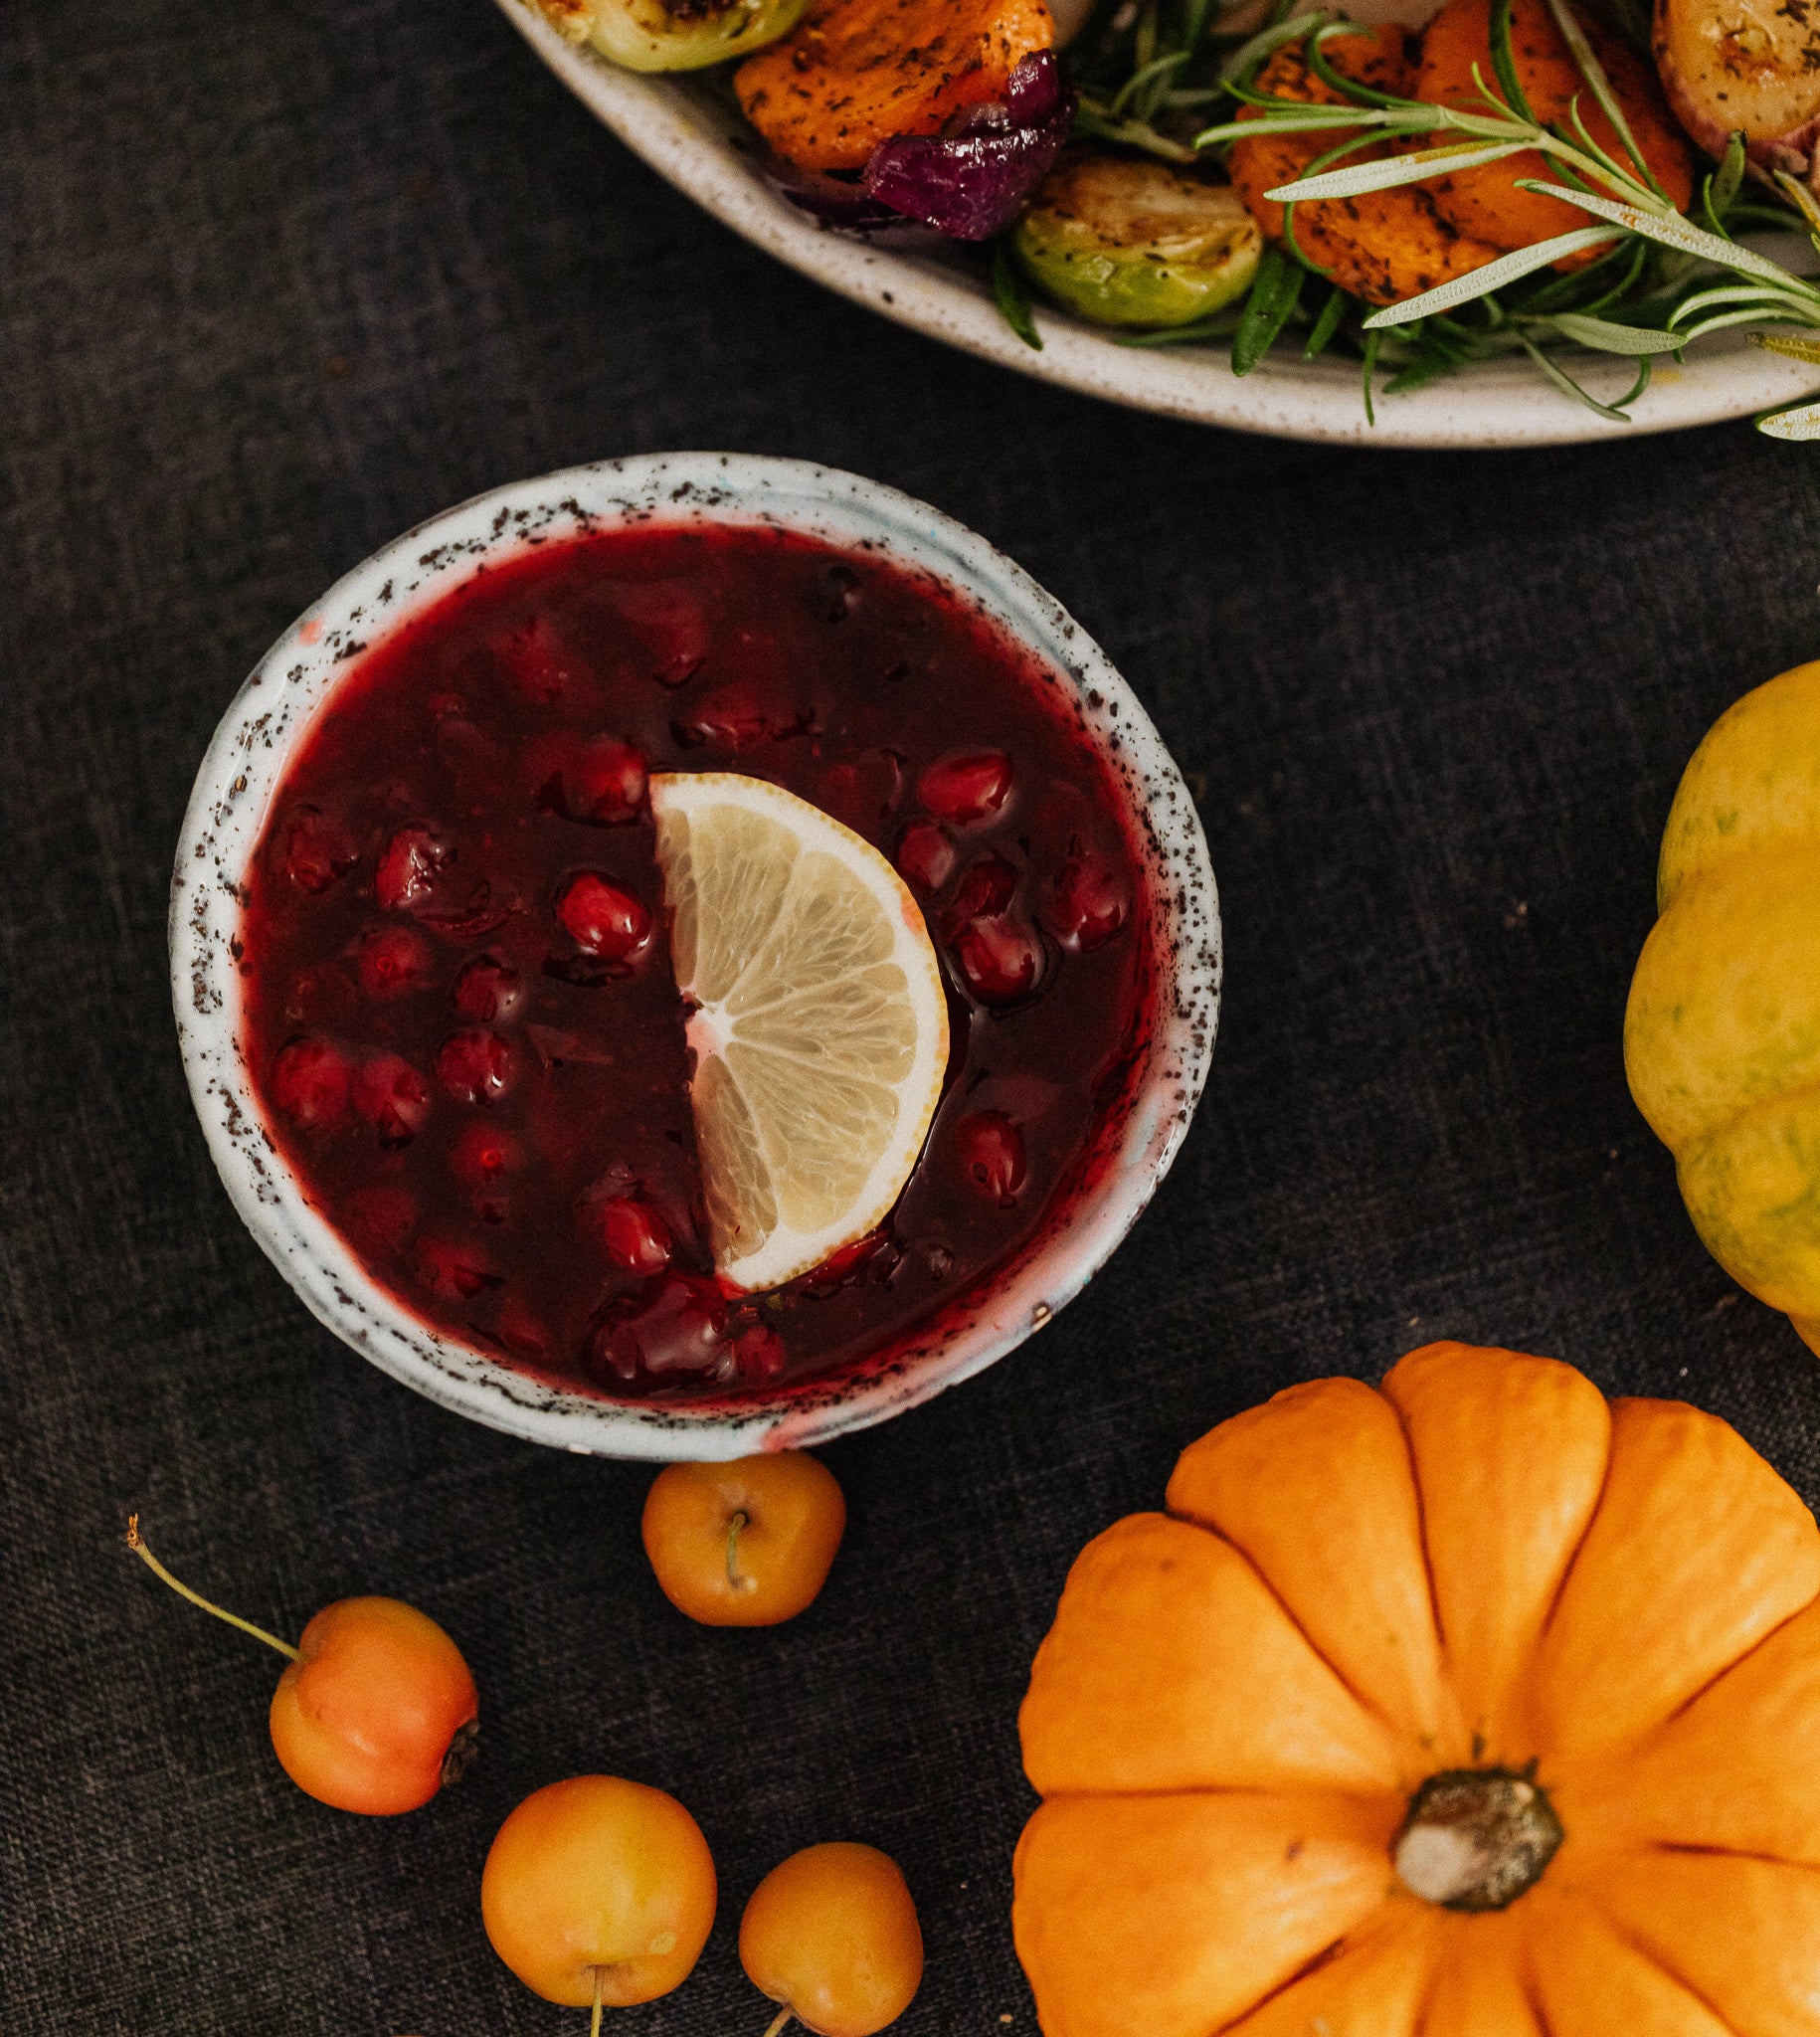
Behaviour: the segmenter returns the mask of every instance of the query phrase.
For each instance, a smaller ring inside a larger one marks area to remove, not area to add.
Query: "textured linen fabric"
[[[530,1787],[601,1768],[669,1787],[700,1817],[723,1877],[720,1919],[694,1978],[615,2031],[758,2035],[769,2014],[736,1965],[738,1912],[762,1871],[813,1839],[862,1837],[901,1860],[922,1911],[929,1969],[904,2037],[1034,2029],[1008,1934],[1009,1851],[1026,1812],[1014,1710],[1071,1555],[1115,1515],[1159,1500],[1177,1450],[1211,1423],[1292,1382],[1340,1369],[1373,1379],[1404,1349],[1438,1335],[1516,1344],[1575,1361],[1609,1390],[1683,1394],[1734,1421],[1811,1502],[1820,1497],[1820,1373],[1782,1319],[1737,1293],[1699,1246],[1621,1074],[1620,1018],[1671,790],[1700,732],[1738,692],[1820,648],[1820,452],[1773,446],[1740,427],[1553,452],[1427,458],[1272,445],[1121,413],[957,356],[819,291],[714,226],[596,127],[483,0],[324,0],[227,9],[216,0],[16,0],[2,13],[0,520],[5,1051],[1,1084],[0,2030],[442,2037],[582,2029],[518,1985],[485,1945],[476,1889],[491,1832]],[[744,1635],[694,1628],[659,1597],[637,1537],[647,1470],[549,1454],[439,1412],[318,1329],[233,1216],[186,1100],[165,990],[164,912],[171,851],[195,765],[239,679],[289,619],[373,546],[477,489],[586,459],[668,447],[805,455],[893,482],[980,528],[1059,595],[1130,677],[1197,788],[1224,903],[1229,986],[1209,1090],[1184,1151],[1144,1222],[1087,1294],[1009,1361],[921,1410],[828,1449],[852,1517],[824,1595],[792,1625]],[[447,1624],[479,1677],[484,1756],[462,1786],[404,1819],[360,1821],[304,1799],[275,1767],[264,1722],[277,1661],[165,1593],[119,1546],[128,1509],[180,1575],[281,1631],[354,1591],[398,1593]]]

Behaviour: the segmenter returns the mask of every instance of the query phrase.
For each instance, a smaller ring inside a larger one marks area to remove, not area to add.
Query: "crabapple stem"
[[[141,1558],[153,1573],[180,1595],[205,1611],[265,1643],[294,1662],[300,1659],[298,1650],[263,1628],[236,1615],[206,1599],[176,1578],[150,1551],[139,1534],[137,1513],[129,1517],[125,1545]]]
[[[729,1585],[735,1592],[755,1589],[757,1580],[738,1570],[738,1552],[741,1533],[749,1524],[749,1515],[742,1509],[734,1512],[729,1522],[726,1553],[726,1572]]]
[[[764,2033],[764,2037],[778,2037],[792,2018],[793,2011],[791,2007],[786,2005]]]
[[[604,1968],[598,1964],[594,1967],[594,1994],[590,2032],[590,2037],[600,2037],[602,2025],[604,1985]]]

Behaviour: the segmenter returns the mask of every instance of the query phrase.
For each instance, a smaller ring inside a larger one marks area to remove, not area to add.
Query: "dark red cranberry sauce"
[[[532,549],[483,571],[358,656],[288,766],[250,871],[242,930],[246,1052],[273,1134],[306,1193],[382,1285],[425,1321],[546,1378],[621,1394],[726,1394],[890,1351],[1028,1237],[1081,1159],[1144,1020],[1143,892],[1118,789],[1049,676],[952,594],[879,559],[764,528],[636,527]],[[653,769],[730,770],[778,782],[854,828],[895,861],[924,906],[950,979],[950,1083],[926,1152],[887,1226],[787,1289],[754,1298],[723,1295],[705,1249],[681,1005],[672,980],[645,785]]]

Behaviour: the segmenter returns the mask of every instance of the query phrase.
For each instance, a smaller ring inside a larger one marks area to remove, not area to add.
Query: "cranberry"
[[[421,1284],[436,1295],[448,1300],[470,1300],[485,1289],[502,1285],[502,1277],[490,1269],[485,1256],[475,1246],[445,1237],[422,1238],[416,1247],[414,1271]]]
[[[355,846],[342,830],[313,806],[302,806],[290,817],[281,834],[280,863],[289,880],[310,895],[321,895],[357,861]]]
[[[964,873],[943,916],[944,926],[952,939],[974,920],[999,918],[1009,909],[1016,891],[1017,873],[1000,857],[988,856],[975,861]]]
[[[783,1340],[776,1330],[765,1324],[756,1324],[741,1333],[735,1341],[735,1365],[739,1378],[751,1384],[767,1384],[780,1377],[788,1365],[788,1353]]]
[[[489,880],[482,879],[472,889],[463,903],[451,910],[440,912],[423,912],[419,915],[424,925],[455,945],[464,945],[492,933],[506,921],[517,908],[516,896],[509,886],[502,886],[497,893]]]
[[[378,1185],[360,1189],[348,1200],[346,1214],[349,1233],[356,1244],[376,1257],[394,1257],[401,1251],[417,1221],[417,1204],[408,1191],[389,1185]]]
[[[613,1197],[598,1206],[598,1222],[609,1260],[622,1269],[642,1277],[661,1272],[669,1263],[674,1246],[671,1234],[661,1215],[647,1204],[630,1197]]]
[[[353,1073],[351,1089],[353,1105],[360,1116],[375,1126],[382,1146],[408,1145],[428,1117],[432,1101],[430,1088],[420,1073],[398,1054],[386,1053],[363,1062]]]
[[[375,876],[375,896],[383,910],[410,910],[429,900],[437,871],[453,858],[454,848],[438,831],[420,823],[400,830],[389,839],[381,853]]]
[[[627,960],[645,944],[650,930],[650,915],[639,899],[589,870],[570,879],[558,896],[556,914],[561,923],[585,954],[611,961]]]
[[[903,758],[896,752],[886,748],[869,750],[851,761],[833,765],[822,776],[814,796],[823,811],[860,833],[866,833],[895,812],[902,792]]]
[[[936,817],[958,825],[977,823],[998,815],[1011,795],[1014,774],[1010,759],[1001,751],[990,750],[951,755],[926,768],[917,782],[917,796],[923,806]]]
[[[518,1297],[507,1294],[500,1303],[496,1320],[496,1334],[509,1351],[522,1359],[535,1362],[542,1359],[548,1350],[548,1335],[543,1325]]]
[[[1124,885],[1111,865],[1100,855],[1083,852],[1071,856],[1055,875],[1044,902],[1043,919],[1065,949],[1087,951],[1098,948],[1118,932],[1125,921],[1129,907]]]
[[[496,1033],[481,1027],[452,1033],[443,1043],[437,1054],[436,1074],[443,1087],[460,1103],[490,1103],[505,1093],[514,1072],[513,1057],[508,1043]]]
[[[648,1300],[616,1303],[603,1313],[590,1342],[590,1357],[596,1371],[609,1371],[623,1381],[632,1381],[640,1370],[652,1374],[712,1371],[724,1357],[726,1316],[724,1300],[714,1282],[678,1272],[665,1273]]]
[[[913,886],[927,894],[938,892],[953,872],[957,861],[955,848],[943,829],[933,822],[919,821],[908,826],[900,836],[896,858],[898,869]]]
[[[332,1127],[344,1118],[349,1100],[351,1069],[342,1055],[320,1039],[298,1038],[285,1045],[274,1059],[272,1072],[272,1092],[277,1108],[299,1125],[319,1129]]]
[[[808,732],[815,718],[810,711],[792,712],[783,702],[769,703],[760,689],[745,681],[733,681],[712,691],[671,723],[672,735],[684,747],[711,745],[738,750],[749,749],[767,740],[779,741]]]
[[[567,687],[581,672],[564,646],[556,626],[546,617],[538,616],[493,640],[490,647],[521,695],[537,703],[550,704],[560,699]]]
[[[985,1199],[1001,1207],[1013,1207],[1028,1176],[1024,1137],[1011,1119],[1001,1112],[988,1110],[974,1113],[962,1120],[956,1131],[956,1146],[968,1181]]]
[[[661,684],[675,688],[690,678],[706,659],[710,641],[709,621],[701,605],[686,587],[671,580],[622,586],[613,592],[613,603],[638,636],[648,655],[647,670]]]
[[[473,1188],[486,1189],[495,1186],[502,1177],[519,1167],[522,1156],[518,1142],[512,1135],[482,1121],[465,1126],[451,1150],[450,1165],[456,1178]]]
[[[511,1017],[524,1001],[524,989],[520,973],[502,958],[484,954],[467,963],[456,977],[452,990],[452,1002],[457,1015],[479,1025],[491,1024]]]
[[[967,985],[983,1004],[1001,1006],[1016,1003],[1033,991],[1042,970],[1042,949],[1036,933],[1016,919],[1000,917],[977,919],[965,928],[954,941],[955,955]]]
[[[637,820],[644,800],[647,778],[645,761],[639,750],[618,739],[605,737],[580,745],[564,757],[559,769],[545,782],[538,795],[541,804],[573,821],[596,826],[608,826]]]
[[[421,934],[411,927],[394,925],[371,929],[361,937],[355,951],[355,971],[361,990],[370,1000],[387,1001],[411,994],[425,986],[431,967],[431,947]]]

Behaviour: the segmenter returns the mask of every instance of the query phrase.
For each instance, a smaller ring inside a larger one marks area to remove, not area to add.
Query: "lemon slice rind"
[[[941,970],[920,907],[888,860],[864,838],[800,797],[765,781],[729,773],[658,773],[649,780],[678,989],[693,1007],[687,1032],[695,1060],[691,1090],[712,1250],[721,1279],[748,1292],[783,1285],[874,1229],[894,1206],[921,1154],[941,1095],[950,1041]]]

